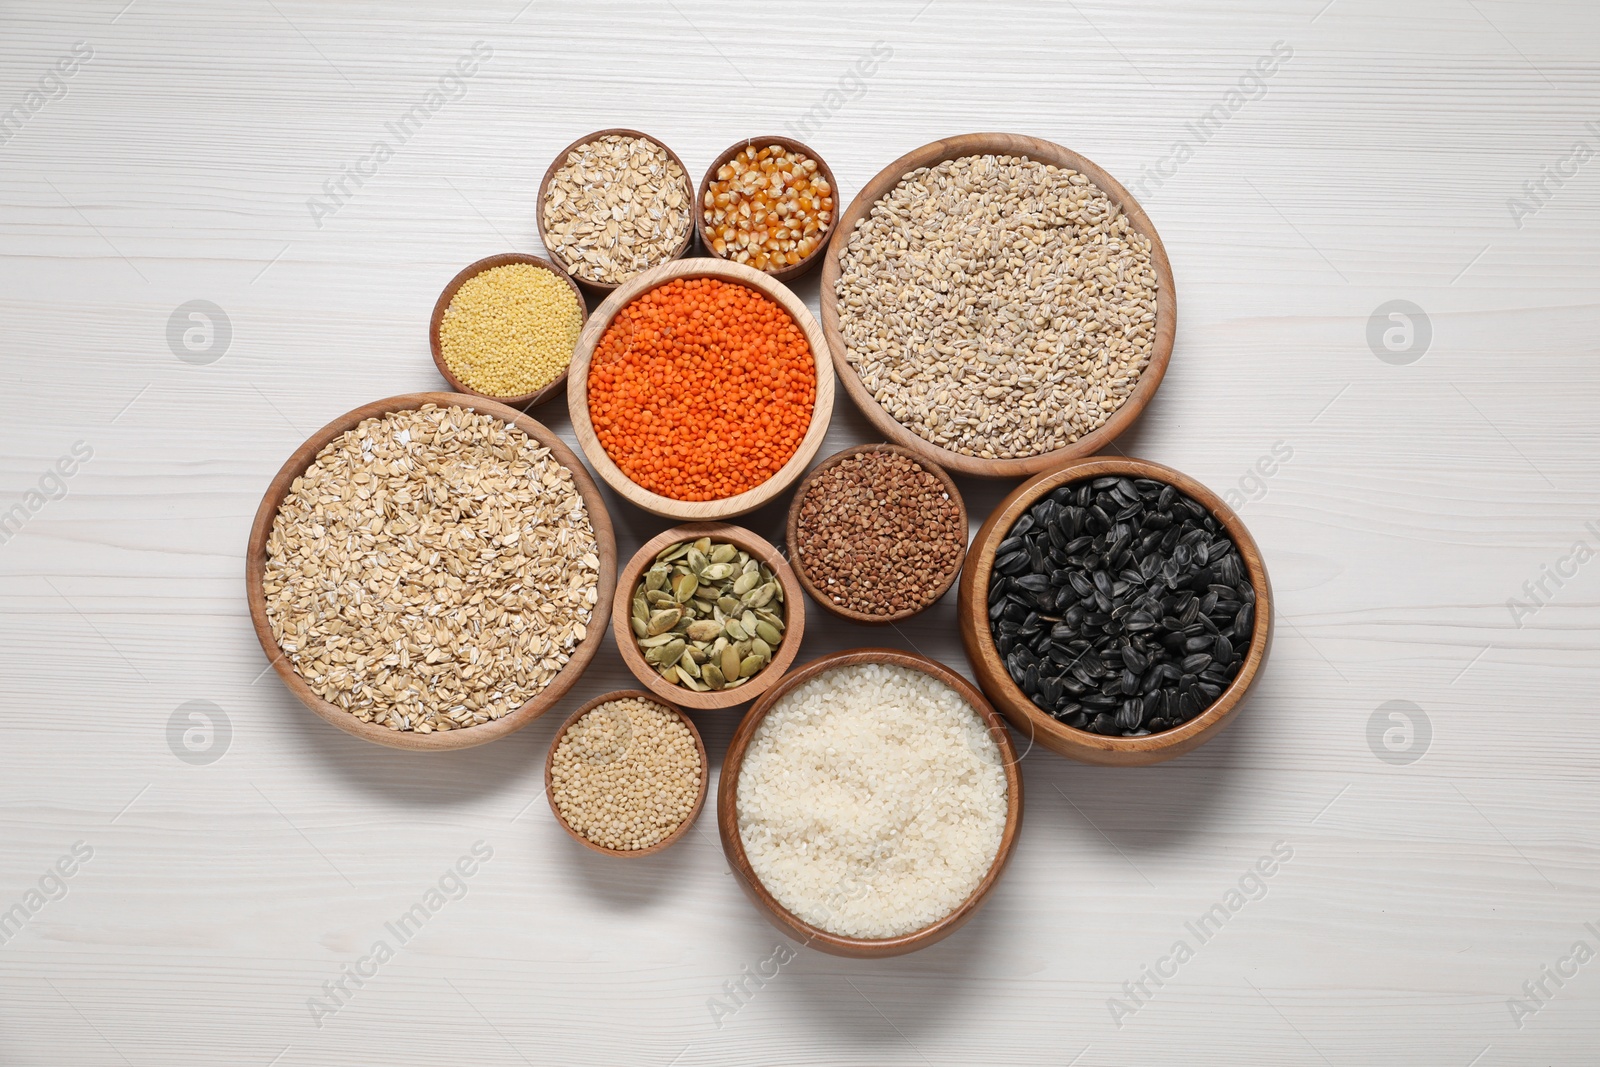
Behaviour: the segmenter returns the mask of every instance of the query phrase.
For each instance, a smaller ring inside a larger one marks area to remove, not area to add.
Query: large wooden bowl
[[[1273,609],[1269,579],[1259,549],[1238,515],[1210,489],[1183,473],[1149,461],[1125,457],[1096,457],[1076,461],[1027,481],[1006,497],[980,528],[968,552],[958,596],[958,618],[963,645],[981,687],[1017,731],[1031,742],[1086,763],[1116,766],[1142,766],[1164,761],[1190,751],[1216,735],[1231,719],[1262,666],[1270,646]],[[1011,678],[995,644],[989,620],[987,598],[997,548],[1020,517],[1042,497],[1060,486],[1106,475],[1146,478],[1172,485],[1208,509],[1218,519],[1236,545],[1256,597],[1251,642],[1238,674],[1211,705],[1177,728],[1138,737],[1107,736],[1070,727],[1038,708]]]
[[[754,268],[717,259],[698,258],[673,261],[635,277],[611,294],[589,319],[578,342],[567,383],[569,412],[579,445],[597,474],[629,502],[660,516],[685,521],[714,521],[736,517],[766,504],[786,491],[802,474],[822,443],[831,419],[834,394],[834,374],[823,333],[802,301],[787,287]],[[711,277],[753,288],[781,305],[795,321],[808,341],[816,373],[815,399],[811,420],[797,450],[784,465],[766,481],[742,493],[714,501],[682,501],[658,494],[633,482],[610,457],[596,435],[590,414],[587,387],[594,352],[616,315],[637,297],[673,279]]]
[[[826,610],[841,618],[866,625],[888,625],[913,617],[939,601],[958,577],[965,559],[965,539],[968,526],[968,513],[958,488],[948,473],[924,455],[897,445],[879,443],[859,445],[844,449],[827,458],[809,473],[796,489],[787,515],[786,542],[792,555],[792,562],[799,581],[811,598]],[[884,452],[900,455],[916,462],[940,481],[959,512],[959,524],[963,539],[962,550],[947,576],[931,599],[900,612],[888,615],[871,615],[835,603],[813,580],[807,569],[805,557],[799,546],[799,521],[802,503],[808,491],[821,474],[849,458],[869,452]]]
[[[662,851],[685,836],[699,816],[708,791],[709,765],[708,754],[700,734],[693,722],[680,708],[652,694],[639,690],[621,690],[599,696],[586,703],[565,720],[556,731],[546,758],[544,774],[545,795],[558,824],[573,838],[588,849],[605,855],[625,858],[646,856]],[[592,710],[610,702],[625,699],[638,699],[663,708],[675,715],[689,730],[698,751],[700,762],[700,787],[692,809],[673,833],[651,846],[634,850],[619,850],[598,844],[577,831],[568,823],[557,804],[553,787],[553,765],[555,752],[568,730]]]
[[[813,149],[798,140],[784,136],[765,135],[740,141],[721,152],[706,171],[699,185],[695,202],[695,228],[704,256],[730,261],[727,256],[717,253],[707,231],[704,215],[706,194],[717,171],[744,148],[778,145],[792,152],[801,153],[817,163],[819,173],[830,185],[835,204],[830,223],[820,229],[818,246],[799,262],[780,271],[764,272],[774,280],[787,281],[800,277],[818,264],[826,253],[831,235],[841,215],[839,188],[830,167]]]
[[[1135,420],[1152,398],[1167,369],[1176,332],[1176,296],[1171,266],[1159,235],[1141,206],[1125,188],[1092,161],[1054,142],[1015,134],[981,133],[946,138],[917,148],[889,165],[861,190],[839,219],[825,258],[819,296],[822,322],[838,375],[848,395],[880,432],[893,442],[917,451],[952,471],[969,475],[1000,478],[1025,477],[1053,468],[1069,460],[1102,451]],[[1104,425],[1064,448],[1023,458],[991,459],[963,455],[925,440],[895,420],[875,399],[848,361],[835,288],[841,274],[840,261],[858,221],[867,216],[878,201],[912,171],[951,159],[988,154],[1019,156],[1081,172],[1118,204],[1136,230],[1150,239],[1152,265],[1158,279],[1156,333],[1150,360],[1131,394]]]
[[[583,674],[604,639],[616,577],[616,548],[612,525],[599,490],[577,457],[546,426],[499,402],[454,393],[432,392],[400,395],[367,404],[341,415],[317,431],[291,455],[271,482],[256,513],[248,543],[246,563],[247,598],[251,620],[262,648],[287,688],[319,717],[348,733],[372,742],[403,749],[429,751],[467,748],[499,739],[525,726],[551,708]],[[555,459],[571,471],[596,537],[600,563],[596,602],[585,638],[578,643],[569,660],[546,687],[520,707],[497,720],[470,727],[424,734],[413,731],[397,731],[365,721],[319,696],[289,662],[274,636],[267,616],[264,583],[266,544],[281,503],[292,485],[326,444],[365,419],[429,404],[463,407],[507,421],[551,451]]]
[[[795,940],[829,954],[859,958],[877,958],[906,954],[943,940],[973,917],[993,888],[1009,860],[1022,819],[1022,783],[1016,751],[1004,723],[978,690],[950,668],[917,654],[886,648],[864,648],[825,655],[792,673],[754,705],[741,722],[724,757],[719,782],[718,809],[719,830],[726,858],[748,896],[777,928]],[[781,697],[799,685],[830,669],[860,663],[888,664],[921,671],[954,688],[984,720],[999,750],[1008,787],[1006,822],[999,848],[988,872],[966,900],[944,918],[909,934],[883,939],[866,939],[833,934],[800,918],[781,905],[755,873],[742,844],[737,815],[737,790],[743,759],[759,725]]]
[[[724,523],[694,523],[670,528],[646,542],[623,568],[616,583],[611,618],[615,642],[628,669],[657,698],[692,709],[711,710],[732,707],[752,701],[776,684],[796,658],[805,632],[804,594],[792,569],[776,547],[748,529]],[[734,544],[769,567],[784,591],[785,631],[771,662],[748,682],[733,689],[699,692],[665,681],[645,659],[630,623],[633,592],[659,553],[674,544],[704,537]]]
[[[455,375],[443,357],[440,332],[445,313],[460,288],[475,276],[492,269],[513,264],[526,264],[544,269],[565,282],[577,300],[581,319],[587,317],[587,304],[581,290],[565,271],[551,263],[537,257],[520,253],[506,253],[485,258],[468,265],[452,278],[437,300],[430,320],[429,333],[431,353],[436,367],[455,392],[492,400],[523,410],[541,404],[566,388],[567,369],[540,389],[515,397],[494,397],[468,386]]]
[[[586,278],[571,265],[551,244],[546,235],[545,208],[546,195],[554,176],[566,162],[569,154],[584,145],[609,135],[615,135],[646,140],[660,147],[680,168],[684,176],[684,190],[691,216],[691,224],[679,246],[667,257],[668,261],[680,258],[688,252],[697,231],[693,223],[695,208],[693,181],[691,173],[677,153],[659,139],[636,130],[624,128],[607,128],[583,136],[562,149],[553,159],[542,179],[538,190],[536,208],[536,224],[541,241],[551,259],[578,282],[600,293],[608,293],[618,288],[620,284],[595,281]]]

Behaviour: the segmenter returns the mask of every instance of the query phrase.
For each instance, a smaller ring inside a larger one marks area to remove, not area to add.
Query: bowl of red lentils
[[[831,169],[812,148],[789,137],[765,136],[738,142],[719,154],[700,182],[696,202],[695,225],[702,246],[708,255],[754,267],[781,281],[793,280],[819,263],[838,217],[838,192]]]
[[[561,391],[588,310],[580,289],[562,269],[540,258],[520,253],[506,253],[478,260],[459,271],[439,295],[430,320],[430,348],[438,371],[456,392],[495,400],[525,410]]]
[[[850,447],[824,460],[799,484],[789,508],[786,531],[791,563],[804,590],[822,607],[840,617],[863,624],[890,624],[912,617],[936,603],[951,588],[966,558],[968,517],[961,494],[948,472],[911,450],[892,444],[869,444]]]
[[[834,371],[822,331],[802,301],[768,274],[742,264],[704,258],[672,261],[622,284],[591,316],[578,341],[568,377],[568,406],[577,440],[594,471],[625,499],[653,514],[686,521],[715,521],[745,514],[775,499],[799,479],[822,443],[833,409]]]

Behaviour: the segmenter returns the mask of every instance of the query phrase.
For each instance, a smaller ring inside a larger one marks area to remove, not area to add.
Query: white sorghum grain
[[[267,617],[287,660],[320,696],[367,722],[424,733],[484,724],[516,709],[548,686],[585,636],[598,598],[599,561],[596,537],[572,474],[547,449],[512,424],[469,410],[430,404],[365,420],[324,446],[283,498],[267,541],[264,583]]]
[[[688,727],[671,710],[640,698],[625,698],[600,704],[572,724],[557,741],[551,764],[551,797],[567,825],[593,843],[622,852],[648,848],[671,836],[692,812],[699,795],[702,771],[699,749]]]
[[[1151,243],[1104,193],[1081,173],[1016,156],[963,157],[909,173],[858,222],[843,253],[835,290],[847,358],[878,403],[896,420],[924,439],[963,455],[990,458],[1024,458],[1064,447],[1103,425],[1132,392],[1153,351],[1158,280],[1151,259]]]
[[[915,932],[950,914],[975,890],[995,861],[1007,817],[1007,785],[998,746],[975,709],[950,686],[922,672],[894,665],[858,664],[829,669],[778,699],[757,729],[743,760],[736,791],[738,831],[754,872],[781,905],[805,921],[838,935],[879,939]]]

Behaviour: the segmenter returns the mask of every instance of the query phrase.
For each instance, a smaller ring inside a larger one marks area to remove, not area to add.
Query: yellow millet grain
[[[444,362],[461,382],[473,390],[495,397],[514,398],[534,392],[558,378],[571,362],[584,317],[577,298],[565,281],[547,269],[518,262],[486,270],[465,282],[448,305],[440,325],[440,346]]]
[[[671,836],[691,814],[699,795],[702,771],[700,752],[690,731],[676,715],[657,704],[637,698],[624,698],[601,704],[573,723],[558,740],[551,766],[551,796],[563,819],[572,829],[595,844],[623,852],[647,848]]]

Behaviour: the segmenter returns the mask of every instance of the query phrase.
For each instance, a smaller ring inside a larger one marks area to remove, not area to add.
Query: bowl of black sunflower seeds
[[[963,568],[958,605],[962,640],[980,686],[1019,734],[1055,752],[1092,764],[1134,766],[1165,761],[1201,745],[1227,725],[1262,668],[1270,643],[1273,616],[1269,580],[1259,549],[1238,515],[1216,494],[1181,472],[1142,459],[1102,456],[1076,461],[1029,479],[1003,500],[977,533]]]

